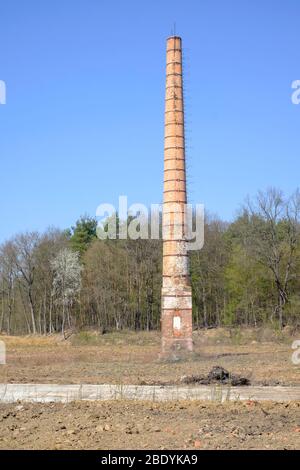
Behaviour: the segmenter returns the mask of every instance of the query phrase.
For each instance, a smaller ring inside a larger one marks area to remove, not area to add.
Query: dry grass
[[[7,366],[0,366],[0,382],[71,383],[103,383],[128,384],[177,382],[182,375],[205,374],[215,365],[221,365],[231,372],[249,377],[253,384],[267,383],[300,384],[300,367],[292,364],[291,359],[292,350],[291,345],[294,338],[288,330],[282,333],[266,329],[257,330],[251,329],[232,330],[223,328],[194,332],[195,353],[187,360],[174,363],[169,361],[158,361],[160,346],[160,336],[158,332],[132,332],[124,331],[100,335],[95,332],[83,332],[72,336],[65,342],[60,335],[45,337],[12,337],[2,336],[1,339],[5,341],[7,350]]]
[[[0,404],[0,449],[197,449],[299,449],[300,415],[300,403],[258,403],[251,401],[219,404],[216,396],[213,403],[204,402],[170,402],[160,403],[116,401],[112,402],[86,402],[62,404]],[[160,335],[156,332],[145,333],[119,332],[102,335],[92,332],[82,332],[65,341],[58,335],[47,337],[0,337],[5,341],[7,349],[7,366],[0,366],[0,382],[71,383],[96,383],[129,384],[172,382],[177,383],[182,375],[206,374],[214,365],[221,365],[233,373],[249,377],[253,384],[262,383],[300,384],[300,367],[291,363],[291,344],[300,334],[293,337],[288,329],[281,333],[266,329],[259,330],[247,329],[236,330],[218,329],[194,333],[195,352],[186,360],[177,362],[159,361]]]

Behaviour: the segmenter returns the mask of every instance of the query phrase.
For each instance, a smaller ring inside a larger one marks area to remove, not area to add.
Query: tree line
[[[84,215],[70,230],[49,229],[44,233],[32,232],[20,233],[0,245],[0,331],[9,334],[50,334],[61,331],[65,336],[75,330],[93,328],[103,332],[114,329],[152,330],[160,328],[160,302],[162,255],[162,243],[158,240],[99,240],[96,234],[97,220]],[[228,325],[253,325],[270,324],[280,328],[288,324],[300,326],[300,194],[297,189],[288,199],[280,190],[272,188],[247,201],[231,223],[224,222],[217,217],[206,215],[205,224],[205,242],[202,250],[190,252],[190,265],[193,299],[194,327],[204,327]]]

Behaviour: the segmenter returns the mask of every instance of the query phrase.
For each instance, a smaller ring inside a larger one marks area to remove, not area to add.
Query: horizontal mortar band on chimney
[[[180,297],[170,297],[164,296],[162,304],[162,308],[165,309],[191,309],[192,307],[192,300],[190,296]]]
[[[175,178],[168,179],[164,179],[164,183],[173,182],[181,182],[185,183],[185,179],[180,179],[175,177]],[[174,171],[176,171],[175,169]]]
[[[170,123],[166,123],[165,126],[166,127],[171,125],[180,126],[184,126],[184,123],[182,122],[168,122]]]
[[[179,85],[169,85],[171,86],[167,86],[166,89],[167,90],[173,88],[177,88],[175,89],[180,88],[182,87]]]
[[[165,147],[165,150],[178,149],[183,149],[186,147],[182,146],[171,146],[169,147]]]
[[[164,202],[165,204],[172,203],[177,203],[179,204],[184,203],[186,202],[185,193],[182,193],[178,194],[178,199],[174,198],[172,194],[168,193],[167,193],[170,198],[171,199],[164,198]],[[165,193],[164,196],[166,196]]]
[[[170,113],[174,113],[172,114],[177,113],[182,113],[183,115],[184,111],[183,110],[175,109],[177,110],[173,110],[165,111],[165,114]]]

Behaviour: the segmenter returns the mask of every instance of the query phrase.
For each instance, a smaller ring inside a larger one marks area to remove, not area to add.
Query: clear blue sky
[[[44,0],[2,0],[0,4],[0,78],[7,84],[7,105],[0,105],[0,241],[21,230],[43,230],[50,225],[69,227],[83,213],[95,214],[96,207],[102,202],[116,202],[118,194],[128,194],[130,204],[138,201],[146,204],[160,202],[162,190],[165,42],[175,20],[178,34],[182,36],[185,49],[187,142],[189,193],[191,202],[204,203],[208,210],[230,220],[246,196],[271,185],[279,187],[288,193],[299,185],[300,107],[291,103],[291,82],[300,78],[300,0],[150,0]]]

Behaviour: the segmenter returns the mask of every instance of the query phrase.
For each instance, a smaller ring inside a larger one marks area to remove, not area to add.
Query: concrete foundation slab
[[[229,387],[228,385],[196,386],[161,386],[127,385],[111,385],[107,384],[99,385],[88,385],[90,384],[74,385],[38,384],[0,384],[0,403],[8,403],[21,401],[28,402],[60,402],[67,403],[72,401],[89,400],[133,400],[156,401],[185,400],[199,400],[219,402],[252,400],[253,401],[274,401],[279,402],[300,401],[300,386],[283,386],[267,387],[261,386]]]

